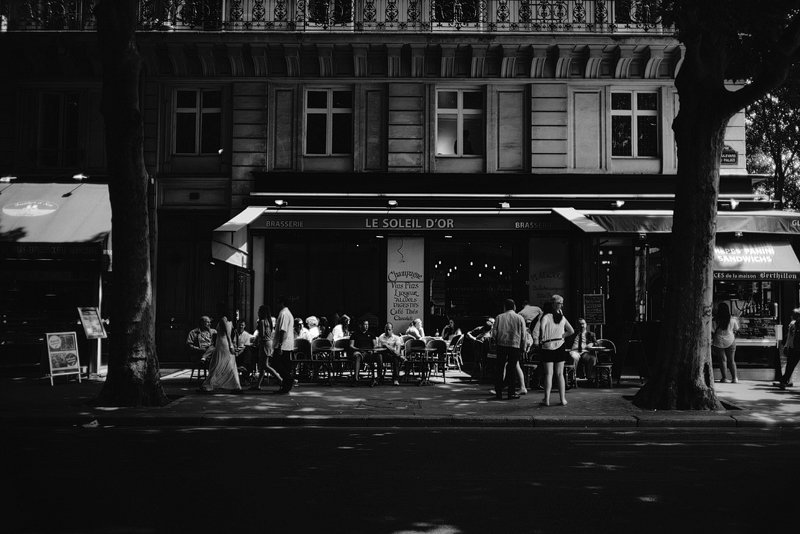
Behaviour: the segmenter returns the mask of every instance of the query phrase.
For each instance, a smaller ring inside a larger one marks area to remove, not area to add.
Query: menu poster
[[[51,387],[53,384],[53,377],[64,375],[77,374],[79,383],[81,380],[81,372],[78,352],[77,337],[76,332],[59,332],[57,333],[46,333],[45,337],[47,346]]]
[[[401,335],[415,318],[422,318],[424,313],[424,238],[395,237],[387,239],[387,317],[393,324],[395,333]]]
[[[568,271],[568,240],[560,238],[529,238],[529,277],[528,282],[529,302],[534,305],[540,306],[550,301],[553,294],[558,294],[566,298]]]
[[[106,338],[107,336],[101,319],[97,307],[78,307],[79,316],[87,339],[95,339]]]
[[[583,317],[588,324],[601,325],[605,324],[604,294],[583,294]]]

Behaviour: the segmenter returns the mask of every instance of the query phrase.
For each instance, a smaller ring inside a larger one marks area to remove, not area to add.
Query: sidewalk
[[[765,381],[743,381],[738,384],[716,384],[718,395],[729,409],[716,412],[681,412],[640,410],[630,400],[640,387],[638,379],[623,380],[621,386],[613,389],[578,388],[567,391],[568,406],[539,406],[543,393],[534,389],[518,400],[496,401],[490,393],[490,385],[477,383],[464,374],[451,372],[445,385],[440,378],[427,387],[404,383],[399,386],[350,387],[346,384],[327,385],[302,383],[288,395],[276,395],[274,381],[262,391],[247,391],[239,395],[223,393],[210,395],[197,392],[198,382],[189,382],[189,370],[164,370],[162,380],[167,393],[174,401],[162,408],[93,408],[87,404],[102,388],[103,378],[85,379],[80,383],[62,376],[52,388],[47,378],[6,377],[0,378],[0,424],[20,426],[80,426],[96,421],[101,426],[291,426],[306,425],[329,426],[408,426],[425,427],[448,426],[589,427],[733,427],[774,426],[800,428],[800,387],[782,391]],[[550,402],[557,404],[558,396],[555,392]]]

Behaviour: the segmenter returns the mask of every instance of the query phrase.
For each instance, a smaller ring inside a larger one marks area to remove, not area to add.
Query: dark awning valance
[[[673,211],[656,211],[588,210],[584,211],[572,210],[571,222],[585,231],[619,233],[670,233],[672,229]],[[717,221],[717,233],[735,233],[800,234],[800,213],[774,210],[769,211],[735,212],[718,212]],[[584,225],[575,221],[576,213],[602,229],[587,230]]]

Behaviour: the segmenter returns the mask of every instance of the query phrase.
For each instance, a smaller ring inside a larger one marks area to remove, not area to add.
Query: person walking
[[[551,299],[552,311],[545,314],[534,327],[533,340],[535,346],[541,345],[541,359],[545,367],[545,392],[542,405],[549,406],[553,375],[555,371],[561,403],[562,407],[567,405],[565,394],[565,382],[563,374],[564,364],[567,354],[563,347],[565,338],[574,334],[574,330],[563,314],[563,299],[560,295],[554,294]]]
[[[284,297],[279,297],[278,302],[280,310],[277,317],[274,338],[274,351],[277,369],[282,378],[281,387],[277,393],[288,393],[292,388],[294,384],[294,380],[292,371],[291,354],[294,348],[294,318],[288,307],[288,300]]]
[[[252,389],[260,390],[266,373],[273,374],[280,384],[283,377],[271,366],[274,352],[274,327],[270,310],[266,305],[261,305],[258,310],[257,335],[256,345],[257,349],[257,364],[259,372],[259,377],[257,385],[253,386]]]
[[[797,323],[800,318],[800,308],[795,308],[792,312],[792,318],[787,330],[787,335],[784,341],[783,349],[787,359],[786,367],[779,381],[772,384],[782,389],[792,385],[791,380],[792,375],[800,359],[800,337],[798,337],[800,328]]]
[[[201,387],[201,392],[211,392],[217,389],[228,389],[232,393],[241,393],[242,390],[231,337],[232,325],[224,311],[224,305],[220,305],[219,310],[219,319],[216,329],[217,334],[213,353],[209,365],[208,375]]]
[[[507,387],[507,399],[512,400],[521,398],[516,392],[516,381],[517,377],[516,366],[526,344],[526,331],[524,318],[516,312],[516,306],[513,299],[505,299],[504,304],[504,312],[496,317],[491,335],[495,342],[497,354],[495,384],[495,397],[498,401],[503,399],[502,391],[505,384]]]
[[[716,317],[712,323],[712,353],[713,359],[719,362],[721,375],[721,383],[727,382],[726,373],[726,366],[730,372],[732,383],[738,383],[737,369],[734,358],[736,349],[735,334],[739,329],[739,323],[737,318],[731,315],[728,304],[724,302],[720,302],[717,307]]]

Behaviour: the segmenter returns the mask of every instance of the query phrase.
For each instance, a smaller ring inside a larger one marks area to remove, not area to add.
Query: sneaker
[[[731,383],[736,384],[740,383],[739,382],[739,380],[735,378],[731,380]]]
[[[394,380],[392,383],[393,386],[399,386],[400,384],[398,380]]]

